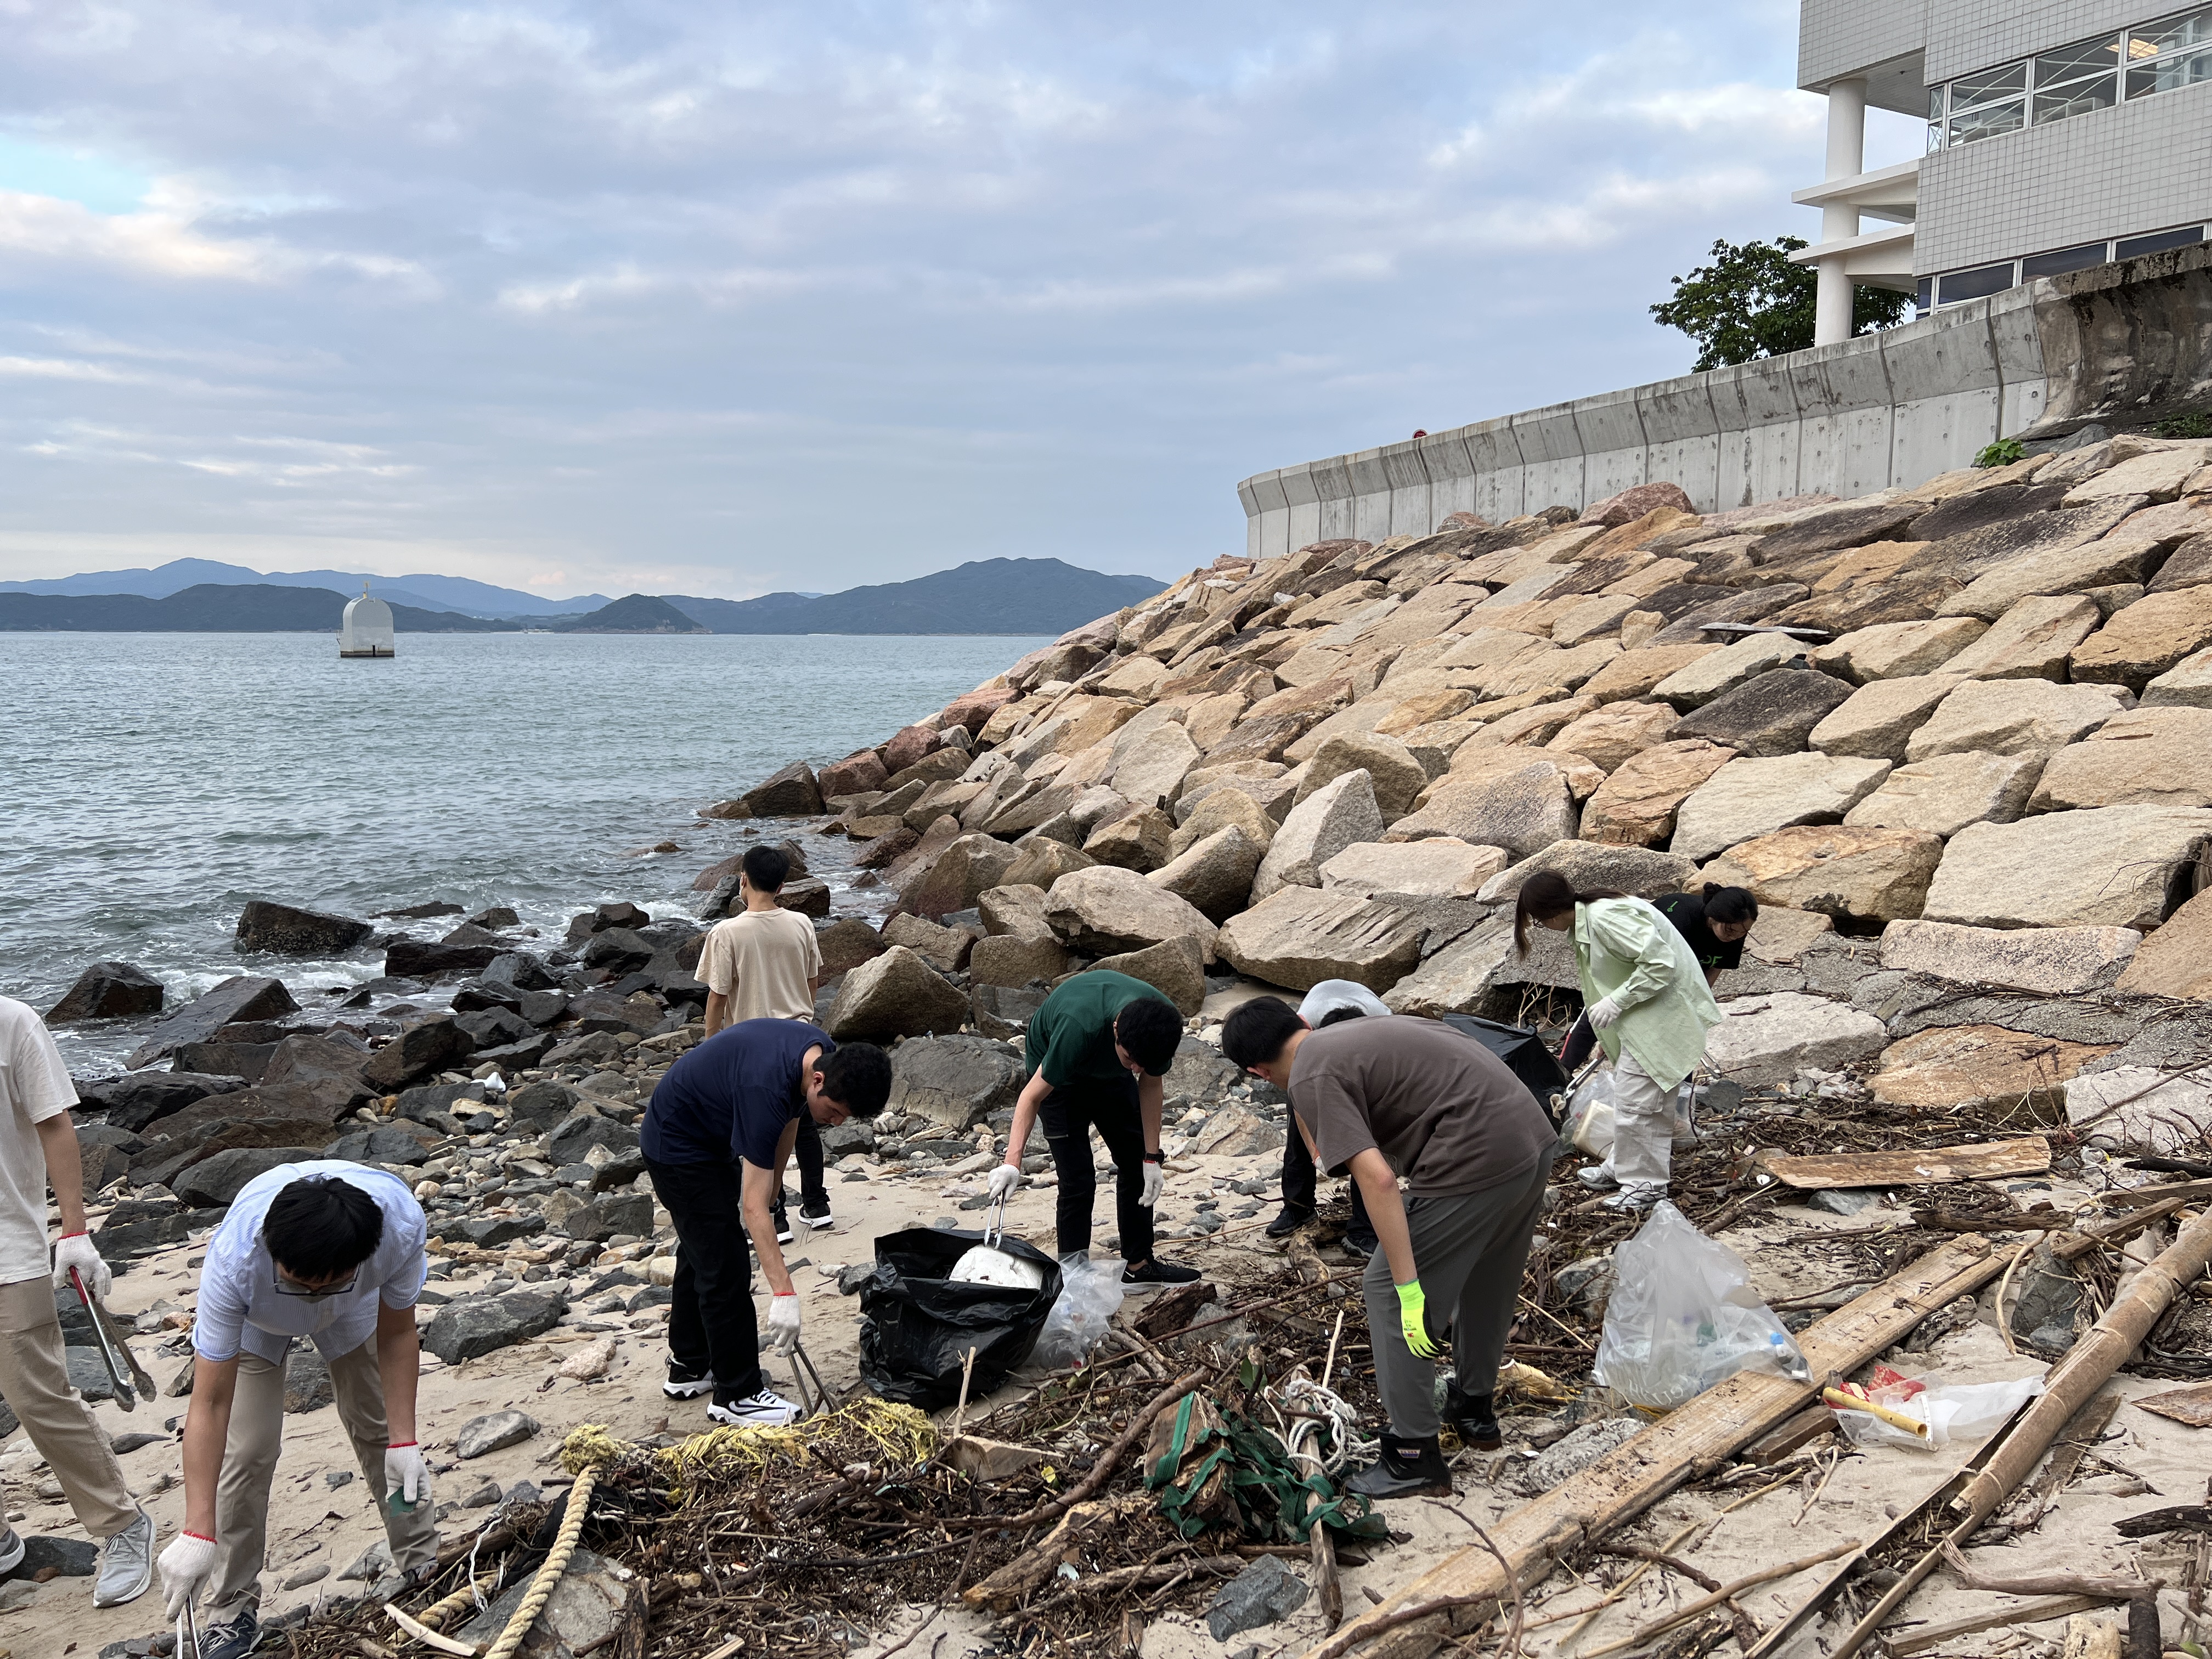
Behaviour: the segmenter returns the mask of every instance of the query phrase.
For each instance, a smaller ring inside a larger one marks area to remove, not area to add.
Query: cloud
[[[1792,14],[1763,0],[1654,13],[1601,0],[1562,28],[1555,7],[1413,3],[1366,10],[1297,0],[1118,12],[1021,0],[769,0],[742,8],[617,7],[609,0],[384,0],[331,12],[252,0],[118,0],[80,9],[0,0],[10,50],[0,58],[0,447],[18,459],[0,504],[0,568],[39,575],[98,541],[155,553],[195,538],[282,540],[283,564],[340,564],[397,548],[387,568],[620,592],[660,580],[703,592],[838,588],[1004,553],[1168,575],[1243,544],[1234,483],[1248,472],[1680,371],[1692,350],[1645,312],[1709,243],[1811,227],[1788,192],[1820,174],[1820,100],[1793,91]]]

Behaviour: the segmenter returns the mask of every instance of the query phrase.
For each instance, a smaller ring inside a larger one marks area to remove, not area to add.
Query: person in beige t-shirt
[[[822,977],[822,958],[811,919],[781,907],[779,896],[790,871],[789,856],[773,846],[755,846],[743,858],[739,878],[744,911],[715,925],[706,937],[696,972],[708,988],[704,1033],[709,1039],[726,1026],[761,1018],[812,1021]],[[823,1170],[825,1152],[812,1121],[802,1119],[794,1150],[802,1181],[801,1218],[817,1231],[832,1225]],[[793,1242],[785,1205],[780,1197],[774,1209],[779,1242]]]

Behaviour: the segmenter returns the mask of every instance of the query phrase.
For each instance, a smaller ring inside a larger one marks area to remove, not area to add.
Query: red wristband
[[[414,1448],[418,1445],[418,1442],[408,1442],[404,1443],[389,1443],[387,1449],[397,1449]]]
[[[182,1535],[197,1539],[212,1544],[216,1542],[215,1539],[210,1536],[191,1532],[187,1529],[183,1532]]]
[[[60,1236],[64,1239],[83,1237],[88,1237],[88,1230],[81,1230],[76,1232],[67,1233]]]
[[[772,1292],[772,1299],[779,1299],[787,1297],[795,1297],[796,1291]]]

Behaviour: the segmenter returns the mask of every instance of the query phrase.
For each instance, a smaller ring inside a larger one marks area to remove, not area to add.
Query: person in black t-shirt
[[[1757,900],[1748,889],[1706,884],[1700,893],[1684,892],[1662,896],[1652,902],[1687,943],[1711,986],[1721,973],[1740,968],[1745,941],[1759,913]],[[1561,1063],[1571,1075],[1587,1061],[1596,1042],[1586,1014],[1577,1019],[1561,1050]]]

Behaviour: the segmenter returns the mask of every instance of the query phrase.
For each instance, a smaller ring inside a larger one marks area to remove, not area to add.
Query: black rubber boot
[[[1382,1438],[1382,1455],[1376,1462],[1354,1474],[1344,1483],[1347,1491],[1358,1492],[1375,1501],[1414,1497],[1453,1495],[1452,1483],[1436,1436],[1408,1441],[1386,1433]]]
[[[1474,1395],[1462,1393],[1455,1381],[1447,1384],[1444,1415],[1466,1447],[1483,1452],[1502,1448],[1502,1434],[1494,1412],[1494,1395]]]

